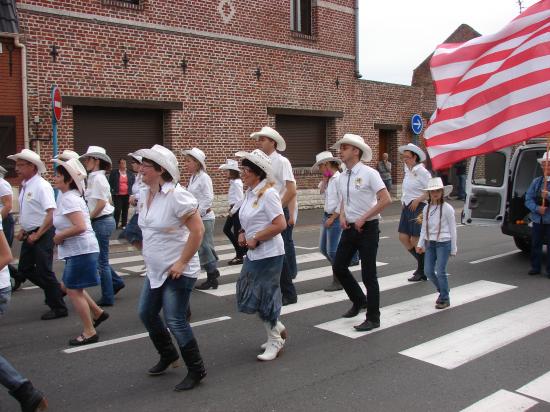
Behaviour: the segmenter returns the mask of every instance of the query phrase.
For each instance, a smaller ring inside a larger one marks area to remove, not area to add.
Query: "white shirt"
[[[189,237],[189,229],[179,221],[181,217],[196,210],[198,206],[197,200],[184,188],[172,182],[166,182],[154,197],[149,208],[147,208],[147,201],[149,194],[148,186],[140,193],[139,214],[138,223],[142,231],[143,239],[143,248],[142,252],[147,270],[147,275],[152,289],[161,287],[167,278],[169,269],[180,257]],[[183,270],[183,275],[192,278],[197,278],[200,271],[199,255],[195,253]]]
[[[377,193],[386,187],[380,176],[379,172],[359,161],[352,169],[342,173],[338,179],[339,194],[342,200],[342,204],[344,207],[345,216],[348,223],[354,223],[363,215],[377,204]],[[370,218],[369,221],[379,219],[379,214]]]
[[[142,190],[146,188],[146,186],[143,182],[141,173],[136,173],[134,183],[131,189],[131,195],[137,200],[139,200],[139,194]]]
[[[278,152],[275,151],[269,155],[272,163],[273,177],[274,188],[276,189],[279,194],[280,198],[282,199],[286,191],[286,184],[288,181],[296,183],[291,164],[289,160]],[[295,208],[294,219],[296,223],[298,211],[297,195],[295,201],[296,206]]]
[[[242,204],[239,211],[239,216],[242,228],[245,232],[245,237],[248,239],[252,238],[256,233],[263,230],[270,225],[277,216],[283,215],[283,211],[279,195],[274,187],[269,188],[259,197],[257,197],[267,183],[266,178],[253,189],[248,189],[246,193]],[[248,249],[247,258],[253,261],[285,254],[283,238],[279,234],[266,241],[261,241],[259,245],[253,250]]]
[[[90,213],[94,211],[99,200],[104,200],[106,203],[103,209],[95,218],[99,218],[99,217],[112,214],[115,208],[110,204],[111,196],[110,186],[103,170],[99,170],[93,172],[88,175],[88,181],[85,193],[85,197],[87,201]]]
[[[19,197],[19,203],[20,209],[19,222],[22,228],[27,232],[38,228],[42,225],[48,209],[55,209],[56,205],[53,188],[48,182],[36,173],[32,178],[27,181],[23,181]]]
[[[70,190],[64,193],[60,193],[57,200],[57,207],[53,217],[53,223],[56,230],[56,234],[73,226],[72,221],[66,216],[71,213],[78,212],[82,212],[86,225],[86,231],[76,236],[73,236],[65,239],[62,244],[58,245],[58,257],[59,259],[86,254],[99,252],[99,248],[96,236],[92,228],[88,209],[86,203],[77,190]]]
[[[405,173],[404,179],[402,183],[402,193],[401,202],[405,205],[407,205],[415,199],[421,196],[425,193],[424,189],[428,188],[428,182],[431,177],[430,173],[421,162],[410,169],[405,165],[404,169]]]
[[[439,205],[434,206],[429,204],[423,208],[423,218],[420,236],[418,242],[418,246],[425,249],[427,241],[436,241],[440,242],[451,241],[451,254],[456,255],[457,251],[457,239],[455,213],[454,208],[448,203],[444,203],[441,213],[441,222],[439,218],[441,206]],[[426,229],[426,222],[428,222],[428,228]],[[429,210],[429,218],[428,215],[428,208]]]
[[[2,202],[1,198],[5,196],[12,196],[13,198],[13,193],[11,185],[4,178],[0,178],[0,208],[1,210],[4,206],[3,202]]]
[[[212,209],[207,213],[207,209],[211,209],[214,197],[212,181],[209,175],[202,170],[200,170],[197,174],[193,174],[190,179],[187,189],[198,201],[199,209],[198,208],[202,220],[215,220],[215,215]]]
[[[324,198],[324,211],[329,214],[339,213],[340,209],[341,200],[338,189],[338,180],[341,173],[337,171],[329,178],[327,186],[324,190],[323,194]],[[324,181],[321,181],[319,185],[320,190],[324,185]]]
[[[5,289],[3,288],[11,287],[10,275],[8,266],[7,265],[1,269],[0,270],[0,289]],[[2,223],[1,215],[0,218],[0,231],[3,231]]]
[[[232,206],[238,203],[242,200],[244,196],[243,189],[243,183],[241,179],[229,179],[228,202],[231,207]]]

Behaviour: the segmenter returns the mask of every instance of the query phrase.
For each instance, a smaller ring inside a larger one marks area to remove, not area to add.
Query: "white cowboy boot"
[[[284,342],[285,342],[288,336],[286,329],[286,328],[278,319],[275,329],[276,327],[280,335]],[[261,350],[265,350],[267,347],[268,343],[267,341],[260,346]]]
[[[284,345],[284,341],[280,334],[276,325],[272,328],[270,322],[264,322],[265,327],[268,335],[268,340],[266,349],[264,353],[257,356],[257,359],[263,361],[270,361],[276,359],[282,349]]]

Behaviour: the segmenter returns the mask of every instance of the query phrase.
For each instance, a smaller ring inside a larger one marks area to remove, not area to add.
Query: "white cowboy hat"
[[[318,153],[316,156],[316,163],[311,167],[312,171],[314,171],[318,170],[318,167],[323,163],[332,161],[340,164],[343,162],[338,158],[334,157],[330,151],[325,151]]]
[[[286,151],[286,143],[282,136],[274,129],[265,125],[259,132],[254,132],[249,136],[257,140],[262,136],[269,138],[275,141],[277,144],[276,150],[280,151]]]
[[[193,147],[192,149],[188,150],[184,150],[181,152],[185,155],[186,155],[190,156],[197,160],[202,166],[203,170],[206,170],[206,165],[205,160],[206,156],[204,152],[200,149]]]
[[[542,164],[542,162],[548,162],[549,160],[549,152],[545,152],[542,156],[541,158],[537,159],[537,162],[540,164]]]
[[[358,148],[362,151],[362,155],[361,160],[367,162],[372,161],[372,151],[371,149],[361,136],[353,134],[344,134],[343,138],[338,141],[331,147],[335,149],[339,149],[340,145],[345,144],[351,145]]]
[[[177,159],[173,152],[161,145],[156,144],[152,148],[148,149],[141,149],[133,153],[133,155],[142,157],[142,160],[147,159],[152,161],[156,163],[167,171],[172,177],[176,183],[180,181],[180,176]]]
[[[91,157],[103,160],[112,165],[112,161],[110,157],[106,154],[106,150],[102,147],[98,146],[89,146],[86,153],[80,156],[80,160],[87,157]]]
[[[420,163],[426,160],[426,155],[423,150],[419,147],[411,143],[406,144],[408,145],[403,145],[398,148],[399,153],[403,155],[404,151],[409,151],[414,153],[418,155],[420,159]]]
[[[78,159],[73,157],[65,161],[58,158],[55,158],[50,161],[57,163],[58,166],[63,166],[67,171],[72,178],[81,194],[85,192],[85,180],[87,176],[86,170],[82,164]]]
[[[7,158],[14,161],[20,160],[19,159],[27,161],[37,166],[38,173],[46,173],[46,168],[39,155],[33,151],[28,149],[23,149],[20,153],[8,156]]]
[[[433,191],[443,189],[444,191],[444,197],[445,197],[449,196],[453,189],[453,185],[443,185],[442,179],[439,177],[434,177],[429,179],[428,186],[428,187],[422,190],[427,191]]]
[[[262,150],[256,149],[251,152],[241,151],[235,153],[235,156],[247,159],[253,163],[266,173],[267,177],[268,176],[272,175],[272,169],[271,160]]]
[[[227,159],[225,163],[219,166],[219,169],[224,170],[233,170],[239,172],[240,172],[238,161],[231,159]]]
[[[141,164],[142,162],[142,156],[137,155],[134,153],[128,153],[128,156],[132,158],[136,161]]]
[[[74,151],[66,149],[62,153],[57,155],[54,159],[58,159],[60,160],[67,161],[73,158],[75,159],[79,159],[80,155]]]
[[[0,166],[0,178],[3,178],[8,172],[4,167]]]

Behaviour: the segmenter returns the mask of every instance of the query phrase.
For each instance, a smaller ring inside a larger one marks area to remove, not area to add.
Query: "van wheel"
[[[529,239],[526,239],[522,237],[514,236],[514,241],[516,245],[521,251],[526,253],[530,253],[531,249],[531,244]]]

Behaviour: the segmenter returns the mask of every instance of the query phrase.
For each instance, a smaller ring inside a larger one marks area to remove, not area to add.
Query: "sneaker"
[[[448,301],[442,301],[438,303],[435,306],[436,309],[444,309],[450,306],[450,302]]]

